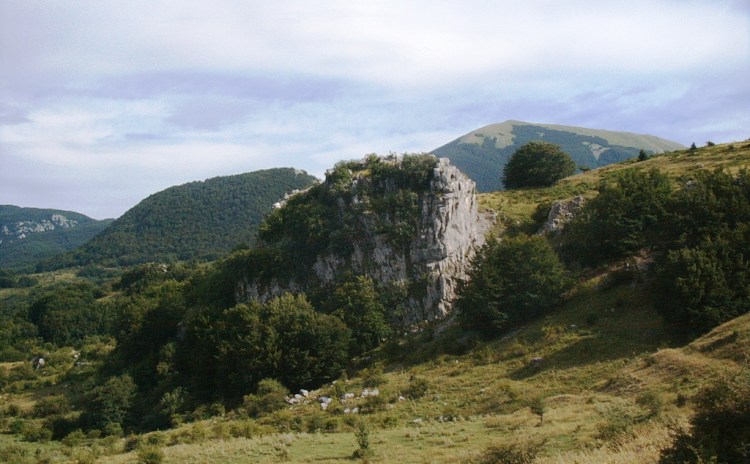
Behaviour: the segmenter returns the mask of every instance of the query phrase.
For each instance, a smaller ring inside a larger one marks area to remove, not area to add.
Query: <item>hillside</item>
[[[97,221],[80,213],[50,209],[26,208],[9,205],[0,205],[0,268],[16,269],[33,267],[37,262],[76,248],[86,242],[106,228],[112,220]]]
[[[559,200],[568,200],[578,195],[588,198],[595,197],[597,187],[601,181],[615,176],[623,169],[633,169],[643,172],[654,168],[675,180],[693,173],[698,169],[714,170],[722,169],[735,174],[741,169],[750,169],[750,141],[707,146],[696,150],[682,150],[653,156],[645,161],[630,160],[614,164],[565,178],[552,187],[536,189],[504,190],[479,194],[480,207],[497,212],[498,218],[496,225],[498,229],[521,230],[531,234],[540,228],[539,218],[533,216],[539,205],[548,207],[553,202]]]
[[[559,125],[531,123],[510,120],[502,123],[489,125],[473,131],[433,151],[436,155],[447,158],[477,183],[479,192],[500,191],[503,168],[509,158],[518,148],[531,141],[543,141],[560,145],[563,151],[569,154],[579,167],[595,168],[622,161],[629,158],[637,157],[641,149],[652,154],[682,149],[683,145],[653,136]]]
[[[750,272],[746,258],[750,251],[750,141],[680,151],[616,164],[565,179],[551,188],[494,192],[481,197],[485,209],[494,209],[499,221],[486,244],[475,252],[468,282],[458,287],[457,314],[409,325],[389,325],[408,297],[421,295],[417,279],[398,293],[377,288],[378,276],[351,265],[399,255],[375,252],[357,237],[370,233],[405,250],[405,262],[432,253],[424,237],[423,218],[444,219],[474,201],[436,187],[451,169],[429,155],[340,162],[320,185],[290,198],[264,221],[259,247],[237,251],[215,263],[146,264],[109,277],[83,269],[33,275],[34,286],[0,289],[0,455],[20,464],[39,462],[157,463],[390,462],[569,464],[681,464],[746,462],[745,444],[750,443],[750,313]],[[528,245],[560,255],[571,281],[554,305],[537,310],[540,294],[509,286],[548,274],[547,261],[491,260],[493,249],[519,250]],[[251,282],[280,287],[291,278],[321,282],[309,263],[334,262],[319,256],[337,256],[342,278],[329,288],[297,287],[294,294],[247,299]],[[585,209],[558,234],[536,235],[553,202],[583,196]],[[476,282],[488,284],[474,313],[495,315],[491,333],[466,316],[466,298]],[[586,262],[567,247],[582,244],[600,253],[613,243],[621,248]],[[519,319],[500,301],[509,296],[531,304],[521,307],[533,316]],[[469,182],[458,174],[450,184],[464,192]],[[443,208],[424,207],[445,196]],[[237,276],[245,274],[247,287],[238,286]],[[42,367],[30,361],[38,355],[46,360]],[[419,222],[411,213],[422,210]]]
[[[81,265],[93,263],[107,265],[129,265],[151,261],[173,262],[178,260],[203,259],[214,259],[237,247],[253,245],[260,221],[285,194],[309,186],[317,180],[305,172],[290,168],[278,168],[231,176],[218,177],[173,187],[149,196],[112,223],[98,237],[59,260],[50,260],[44,266],[54,268],[63,265]]]

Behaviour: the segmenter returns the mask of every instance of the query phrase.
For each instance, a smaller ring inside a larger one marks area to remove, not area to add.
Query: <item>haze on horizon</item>
[[[117,217],[147,196],[175,184],[274,167],[292,166],[320,176],[337,161],[375,153],[429,151],[481,126],[510,119],[650,134],[685,144],[745,140],[750,136],[750,4],[745,0],[555,2],[467,1],[280,2],[196,1],[62,2],[3,0],[0,9],[0,204],[73,210],[98,218]]]

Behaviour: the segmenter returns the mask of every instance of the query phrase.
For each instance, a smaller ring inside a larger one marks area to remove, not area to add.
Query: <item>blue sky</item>
[[[686,144],[746,140],[750,133],[750,1],[472,1],[202,1],[60,1],[0,0],[0,204],[75,210],[96,218],[116,217],[150,194],[179,183],[273,167],[294,166],[320,176],[338,160],[359,158],[368,153],[419,152],[432,150],[480,126],[512,119],[651,134]]]

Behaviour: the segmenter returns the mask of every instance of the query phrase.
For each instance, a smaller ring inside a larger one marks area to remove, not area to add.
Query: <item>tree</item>
[[[264,304],[255,301],[226,309],[210,308],[197,311],[187,319],[185,338],[177,347],[177,369],[187,382],[193,394],[200,400],[220,399],[229,404],[238,403],[244,395],[255,392],[262,379],[273,378],[292,389],[313,388],[339,377],[349,358],[350,332],[344,323],[336,317],[316,312],[304,295],[285,294]]]
[[[750,307],[750,202],[750,171],[742,170],[735,176],[719,170],[713,172],[698,171],[683,181],[683,188],[676,193],[668,204],[669,216],[660,227],[669,239],[666,243],[668,249],[657,261],[655,276],[657,305],[667,320],[677,325],[686,333],[694,335],[707,331],[719,324],[747,312]]]
[[[639,152],[638,160],[641,161],[645,161],[649,159],[650,157],[646,151],[642,149]]]
[[[561,301],[561,296],[569,285],[569,280],[562,264],[547,241],[541,237],[521,236],[500,241],[492,240],[485,244],[474,259],[468,282],[461,285],[456,305],[459,311],[459,317],[465,327],[477,330],[488,336],[498,335],[507,329],[551,310]]]
[[[503,180],[505,188],[540,187],[551,186],[559,180],[574,173],[576,169],[576,164],[569,155],[562,151],[558,145],[542,142],[530,142],[517,150],[511,157],[504,169]]]
[[[678,431],[674,444],[663,451],[659,464],[741,463],[746,463],[750,457],[750,378],[746,377],[737,379],[723,380],[700,391],[695,398],[696,413],[691,420],[689,430]]]
[[[672,191],[670,180],[667,176],[654,169],[646,172],[633,169],[623,171],[613,179],[605,179],[599,186],[599,195],[585,204],[580,213],[565,228],[563,238],[565,255],[586,265],[594,265],[602,262],[630,256],[654,241],[661,230],[659,226],[667,216],[666,206]]]
[[[369,276],[358,276],[351,281],[346,283],[336,289],[328,305],[333,308],[332,314],[341,319],[352,331],[353,335],[351,353],[359,354],[379,346],[382,340],[390,335],[390,329],[385,316],[385,309],[380,300],[373,281]]]
[[[540,419],[539,425],[543,424],[543,417],[546,411],[546,407],[545,402],[543,397],[538,396],[533,398],[529,401],[528,405],[532,413],[538,416]]]
[[[136,385],[128,374],[116,377],[110,377],[104,384],[93,389],[87,396],[86,406],[87,410],[82,418],[93,428],[97,428],[106,432],[118,429],[126,419],[136,393]]]

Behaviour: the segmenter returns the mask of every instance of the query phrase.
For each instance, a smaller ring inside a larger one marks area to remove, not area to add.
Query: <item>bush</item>
[[[570,286],[570,281],[563,266],[549,244],[544,238],[519,236],[501,241],[492,240],[485,244],[474,259],[472,268],[469,272],[468,282],[460,285],[456,305],[461,322],[467,328],[476,330],[488,336],[497,335],[510,328],[552,310],[560,303],[564,292]]]
[[[486,449],[479,459],[479,464],[531,464],[542,449],[543,443],[527,441],[498,445],[494,445]]]
[[[664,403],[660,396],[654,392],[646,392],[636,397],[636,404],[648,410],[650,417],[655,417],[660,415],[663,409]]]
[[[153,445],[149,445],[143,446],[138,450],[138,464],[161,464],[164,458],[164,454],[162,450],[157,446]]]
[[[83,420],[93,428],[101,429],[106,435],[122,435],[122,425],[128,414],[136,392],[136,386],[129,374],[117,377],[110,377],[104,384],[93,389],[88,395],[86,404],[87,410],[83,416]]]
[[[678,430],[673,445],[662,452],[659,464],[696,464],[709,462],[728,463],[745,463],[750,461],[750,376],[745,378],[720,381],[714,385],[700,391],[695,399],[696,412],[690,423],[689,430]]]
[[[273,379],[264,379],[259,382],[256,394],[246,395],[243,400],[244,406],[248,414],[256,417],[270,413],[282,409],[286,406],[286,398],[289,392],[281,383]]]
[[[83,443],[86,438],[85,434],[79,429],[73,431],[66,436],[61,440],[62,444],[70,448],[74,448],[79,446]]]
[[[370,432],[368,424],[365,420],[358,420],[355,425],[355,432],[354,432],[358,445],[358,449],[354,451],[353,456],[355,458],[365,459],[373,455],[373,451],[370,447]]]
[[[43,398],[36,402],[33,407],[33,416],[38,418],[64,414],[70,410],[70,405],[66,397],[60,395],[56,395]]]
[[[416,399],[420,398],[426,394],[430,388],[430,384],[426,379],[419,377],[411,376],[408,387],[404,391],[403,393],[406,398],[412,399]]]
[[[664,228],[671,239],[668,250],[657,263],[655,275],[657,306],[668,321],[680,326],[681,331],[689,335],[697,335],[748,311],[750,307],[750,263],[747,258],[750,254],[750,171],[742,170],[735,176],[718,170],[713,172],[699,171],[683,181],[683,188],[676,193],[669,204],[670,214]]]
[[[747,259],[750,254],[750,226],[744,229],[737,229],[695,247],[677,249],[669,251],[660,261],[655,274],[655,294],[660,311],[668,321],[681,327],[683,333],[694,335],[701,334],[722,323],[747,312],[750,307],[750,264]]]
[[[599,195],[586,203],[578,215],[567,225],[563,232],[563,250],[570,261],[579,261],[585,265],[594,265],[633,255],[646,246],[655,244],[662,231],[663,223],[667,216],[667,206],[672,190],[668,176],[655,170],[644,172],[633,169],[621,171],[612,181],[603,180],[599,187]]]
[[[364,370],[360,372],[360,374],[364,387],[373,388],[385,384],[388,380],[383,371],[383,367],[381,364],[377,364]]]
[[[575,163],[569,155],[561,150],[559,146],[543,142],[530,142],[520,148],[513,154],[504,168],[503,181],[505,188],[540,187],[551,186],[561,179],[573,174],[576,169]]]

